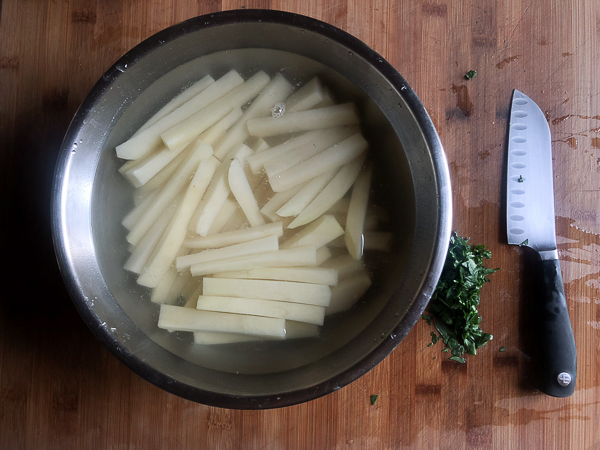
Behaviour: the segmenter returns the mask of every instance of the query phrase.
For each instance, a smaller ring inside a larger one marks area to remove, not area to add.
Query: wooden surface
[[[5,0],[0,2],[0,187],[3,234],[0,239],[3,261],[0,318],[0,449],[67,449],[242,448],[246,449],[411,448],[600,448],[600,357],[600,219],[600,6],[596,0],[549,2],[541,0],[490,1],[300,0],[215,1],[161,0]],[[60,142],[71,117],[93,84],[123,53],[160,29],[200,14],[244,7],[289,10],[329,22],[363,40],[394,65],[422,99],[438,130],[447,153],[453,185],[454,229],[493,250],[490,266],[502,268],[483,289],[481,309],[483,330],[494,334],[494,340],[463,367],[447,361],[440,345],[428,349],[430,327],[421,321],[391,355],[364,377],[331,395],[299,406],[267,411],[231,411],[199,405],[170,395],[133,374],[96,341],[76,312],[64,290],[54,258],[49,227],[49,203],[52,172]],[[552,399],[531,388],[522,312],[528,305],[523,250],[506,244],[500,194],[509,102],[513,87],[532,97],[547,115],[553,138],[557,232],[566,292],[579,355],[577,389],[572,398]],[[468,82],[463,76],[471,68],[479,74]],[[369,395],[379,394],[376,405],[370,406]]]

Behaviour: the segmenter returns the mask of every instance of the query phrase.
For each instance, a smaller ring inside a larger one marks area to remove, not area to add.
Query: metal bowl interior
[[[125,364],[152,383],[182,397],[210,405],[235,408],[268,408],[295,404],[332,392],[366,373],[393,350],[418,320],[430,297],[442,267],[450,234],[451,210],[448,169],[439,139],[427,114],[414,92],[390,65],[364,44],[338,29],[305,17],[279,11],[232,11],[196,18],[162,31],[140,44],[114,65],[96,85],[76,115],[66,135],[57,167],[53,201],[53,222],[56,251],[63,276],[75,304],[93,333]],[[156,327],[158,307],[150,303],[148,292],[121,268],[128,255],[124,229],[119,221],[132,207],[132,189],[117,170],[121,163],[115,155],[114,147],[125,140],[171,97],[206,74],[218,77],[234,67],[245,77],[261,69],[272,75],[281,70],[290,81],[302,82],[317,74],[332,88],[337,99],[357,101],[376,170],[375,194],[390,213],[396,239],[393,251],[376,262],[373,287],[353,310],[327,322],[320,339],[211,346],[195,346],[187,333],[169,333]]]

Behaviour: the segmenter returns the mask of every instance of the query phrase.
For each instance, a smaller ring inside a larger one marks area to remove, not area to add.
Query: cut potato
[[[212,148],[199,139],[194,139],[189,145],[171,150],[163,146],[159,150],[156,154],[144,161],[144,163],[137,166],[126,173],[127,177],[135,187],[139,187],[145,184],[155,176],[181,153],[187,150],[192,152],[196,149],[202,149],[202,159],[206,159],[213,155]]]
[[[276,158],[282,157],[291,152],[306,145],[314,145],[321,139],[328,134],[329,130],[316,130],[301,134],[271,148],[249,157],[247,161],[253,173],[259,173],[261,169],[266,162]]]
[[[237,158],[243,161],[248,156],[253,153],[250,148],[242,144],[233,149],[229,154],[226,161],[220,164],[213,178],[205,195],[193,214],[188,228],[202,236],[207,235],[215,219],[231,191],[227,178],[230,163],[229,158]]]
[[[181,106],[189,101],[216,81],[209,75],[207,75],[184,90],[165,105],[146,122],[135,134],[137,134],[149,127]]]
[[[127,270],[137,274],[141,274],[145,265],[151,256],[164,231],[167,227],[176,209],[178,202],[175,202],[166,208],[158,219],[154,222],[149,230],[135,247],[124,266],[125,270]]]
[[[350,162],[365,152],[368,146],[367,142],[360,133],[356,134],[294,167],[269,178],[270,183],[273,191],[278,192],[288,189]]]
[[[117,157],[124,159],[138,159],[154,149],[161,144],[160,139],[161,134],[182,122],[205,108],[209,105],[225,95],[236,87],[244,83],[243,79],[236,71],[232,70],[205,89],[194,98],[161,119],[151,126],[136,135],[124,143],[116,147]],[[169,148],[174,148],[185,147],[197,134],[189,138],[186,143],[184,140]]]
[[[238,159],[233,159],[229,167],[228,180],[231,191],[247,218],[251,226],[257,226],[265,224],[265,221],[261,213],[241,163]]]
[[[260,211],[273,222],[277,221],[279,218],[275,212],[279,209],[297,194],[304,186],[300,185],[281,192],[275,193],[264,206]]]
[[[308,110],[306,111],[289,113],[277,118],[272,117],[251,119],[247,123],[248,130],[252,136],[266,137],[297,132],[328,128],[349,125],[355,125],[359,124],[359,118],[356,107],[352,102],[323,108]]]
[[[284,242],[281,246],[282,249],[300,247],[310,245],[320,248],[338,237],[343,235],[344,231],[335,218],[331,215],[324,215]]]
[[[231,112],[224,117],[208,129],[202,133],[199,137],[202,141],[209,145],[213,146],[215,142],[223,136],[227,130],[229,130],[239,119],[242,116],[243,112],[241,108],[234,108]],[[214,153],[214,147],[213,150]]]
[[[317,259],[316,266],[320,266],[332,257],[332,252],[326,247],[320,247],[317,251],[316,255]]]
[[[194,343],[202,345],[214,345],[238,343],[259,341],[267,339],[271,340],[278,339],[271,337],[247,335],[238,333],[210,332],[203,331],[205,332],[194,332]]]
[[[157,252],[143,272],[137,280],[138,284],[149,287],[155,287],[162,276],[173,262],[184,240],[188,225],[191,217],[200,200],[204,194],[210,182],[219,163],[216,158],[212,157],[210,159],[202,160],[177,210],[159,243],[159,248]]]
[[[285,104],[286,113],[290,113],[303,111],[311,109],[322,102],[325,98],[323,85],[318,77],[314,77],[310,81],[306,83],[289,97]]]
[[[271,268],[253,269],[242,271],[227,272],[217,273],[212,276],[215,278],[232,278],[255,279],[301,282],[305,283],[320,284],[334,286],[338,284],[338,271],[332,268],[316,267],[291,267],[289,268]]]
[[[260,71],[242,84],[236,87],[216,101],[168,130],[160,134],[161,139],[168,148],[172,149],[189,142],[227,115],[234,109],[240,107],[253,98],[266,86],[269,81],[269,77],[265,72]]]
[[[345,242],[349,253],[354,259],[358,260],[362,258],[363,250],[363,238],[365,219],[371,186],[372,173],[373,171],[372,166],[368,165],[358,176],[353,186],[349,207],[345,229]]]
[[[165,330],[196,331],[235,332],[259,336],[285,337],[285,320],[283,319],[253,316],[207,311],[194,310],[194,309],[169,305],[161,305],[158,323],[158,327]]]
[[[270,145],[262,138],[258,137],[250,137],[246,143],[253,151],[255,154],[258,153],[262,152],[269,149]]]
[[[238,207],[237,207],[236,203],[228,198],[226,199],[214,220],[211,226],[208,231],[207,235],[213,235],[221,232],[225,225],[236,211]]]
[[[155,190],[163,187],[170,179],[174,175],[176,171],[189,155],[192,146],[188,146],[182,151],[176,157],[163,168],[153,177],[141,186],[136,189],[136,191],[143,192]]]
[[[317,306],[304,304],[279,301],[248,298],[227,297],[203,295],[198,298],[197,305],[198,310],[222,312],[255,316],[270,317],[292,320],[320,325],[322,326],[326,309],[322,306]]]
[[[340,170],[330,182],[317,196],[296,218],[287,228],[294,228],[309,223],[322,215],[346,194],[356,179],[364,163],[366,155],[362,155],[344,166]]]
[[[315,142],[311,142],[300,147],[282,156],[266,161],[263,165],[266,175],[270,178],[303,162],[355,134],[359,131],[357,127],[340,127],[336,128],[328,129],[326,134]]]
[[[345,254],[338,256],[327,261],[321,266],[324,268],[329,268],[333,269],[337,272],[339,281],[344,280],[366,270],[362,261],[357,261],[347,253]]]
[[[154,192],[151,192],[138,204],[127,214],[121,222],[123,226],[130,231],[137,221],[141,218],[154,202],[158,194],[158,190]]]
[[[176,268],[180,271],[184,270],[195,264],[222,259],[255,254],[258,253],[263,253],[267,251],[274,251],[279,249],[279,245],[277,236],[268,236],[263,238],[216,249],[211,249],[200,252],[178,257],[176,261]]]
[[[330,305],[326,309],[325,314],[329,315],[348,310],[362,297],[371,285],[371,281],[366,271],[362,271],[349,278],[339,282],[337,286],[331,288],[332,295]]]
[[[265,267],[282,267],[305,266],[317,266],[317,251],[315,247],[300,247],[300,248],[281,250],[262,253],[253,255],[243,256],[204,263],[194,265],[189,268],[193,276],[198,276],[207,275],[219,272],[242,270]]]
[[[296,216],[301,213],[304,209],[323,189],[331,180],[340,169],[334,169],[312,179],[304,185],[301,188],[297,194],[293,197],[278,210],[276,212],[277,216],[286,217]]]
[[[209,295],[231,297],[239,297],[281,301],[286,302],[300,303],[321,306],[328,306],[331,299],[331,291],[330,286],[305,283],[266,280],[246,279],[204,278],[204,284],[203,295]]]
[[[173,176],[161,190],[157,196],[156,200],[136,223],[127,235],[127,241],[134,245],[136,245],[160,215],[165,208],[173,201],[189,180],[198,166],[205,153],[201,147],[195,151],[190,153],[186,159],[177,170]]]
[[[272,107],[276,104],[285,100],[293,92],[293,87],[281,74],[277,74],[250,105],[246,109],[241,117],[232,127],[216,144],[214,148],[215,155],[218,159],[222,159],[234,146],[243,143],[250,135],[246,126],[248,121],[253,118],[268,116]]]
[[[281,222],[276,222],[245,229],[221,233],[214,235],[209,235],[205,237],[191,238],[184,241],[184,246],[191,248],[200,249],[218,248],[255,240],[270,236],[282,237],[283,233],[283,227]]]

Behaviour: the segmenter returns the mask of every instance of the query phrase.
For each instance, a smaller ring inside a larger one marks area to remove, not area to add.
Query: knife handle
[[[567,397],[572,395],[575,389],[577,368],[577,361],[575,341],[566,302],[559,259],[541,260],[540,275],[539,305],[538,312],[540,313],[538,335],[539,349],[538,360],[539,389],[550,396],[559,397]]]

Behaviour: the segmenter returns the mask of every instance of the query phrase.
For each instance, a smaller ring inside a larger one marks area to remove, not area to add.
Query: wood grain
[[[241,449],[408,448],[454,449],[467,448],[600,448],[600,391],[600,219],[600,6],[595,0],[567,0],[559,4],[537,0],[489,1],[298,0],[206,1],[176,0],[126,1],[70,0],[48,2],[7,0],[0,2],[0,203],[3,214],[0,249],[5,260],[0,312],[0,449],[186,448]],[[98,343],[79,318],[64,289],[54,257],[49,223],[51,175],[63,134],[77,108],[100,75],[126,51],[159,30],[196,15],[238,8],[269,8],[297,12],[334,24],[366,42],[399,70],[423,101],[439,132],[447,154],[453,184],[454,230],[493,250],[490,266],[503,267],[483,289],[481,308],[484,330],[494,334],[494,340],[461,367],[447,360],[439,345],[428,348],[430,326],[420,321],[399,347],[371,372],[350,385],[321,399],[293,407],[266,411],[235,411],[203,406],[170,395],[133,374]],[[527,266],[531,256],[506,243],[501,205],[501,186],[511,88],[517,88],[533,98],[547,115],[553,138],[557,231],[565,288],[579,355],[577,391],[570,399],[553,399],[534,390],[529,375]],[[468,82],[463,75],[473,68],[478,76]],[[376,405],[369,405],[370,394],[379,394]]]

